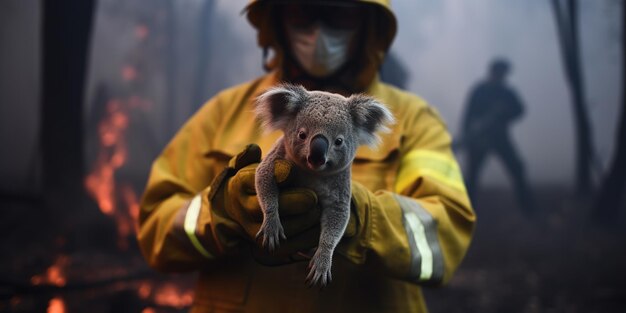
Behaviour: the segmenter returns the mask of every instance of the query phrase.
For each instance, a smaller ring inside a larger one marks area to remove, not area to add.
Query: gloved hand
[[[230,160],[229,165],[213,182],[208,196],[215,219],[222,226],[216,226],[218,232],[222,233],[221,242],[228,246],[236,246],[241,238],[251,243],[253,255],[257,261],[266,264],[282,264],[302,260],[298,255],[302,252],[317,246],[319,239],[320,210],[317,206],[317,196],[312,190],[292,187],[290,183],[292,176],[291,163],[285,160],[277,160],[275,166],[275,176],[280,189],[279,204],[279,212],[282,224],[287,238],[275,252],[267,253],[255,238],[263,220],[263,214],[256,195],[254,178],[257,165],[261,158],[261,150],[257,145],[251,144]]]

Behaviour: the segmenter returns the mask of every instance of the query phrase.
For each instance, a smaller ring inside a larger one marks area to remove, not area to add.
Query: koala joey
[[[284,84],[268,90],[257,98],[255,112],[266,130],[282,130],[283,134],[257,168],[255,179],[255,187],[264,218],[256,239],[262,238],[262,245],[272,251],[278,246],[280,239],[287,239],[279,219],[278,204],[279,191],[274,176],[274,161],[279,158],[288,160],[297,167],[295,185],[311,189],[317,194],[321,211],[321,232],[318,247],[309,264],[309,272],[306,279],[309,285],[324,286],[331,281],[331,266],[334,249],[343,235],[350,215],[351,188],[351,165],[359,145],[364,144],[375,146],[379,140],[376,131],[388,131],[386,125],[394,122],[393,116],[383,104],[368,96],[357,94],[347,98],[340,95],[321,91],[308,91],[302,86]]]

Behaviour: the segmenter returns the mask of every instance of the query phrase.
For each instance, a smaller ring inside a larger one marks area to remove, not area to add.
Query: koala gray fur
[[[263,127],[268,130],[282,130],[284,134],[257,167],[255,179],[256,192],[264,215],[264,219],[256,238],[263,237],[262,244],[271,251],[278,247],[280,239],[286,239],[279,217],[278,208],[278,199],[279,191],[274,176],[274,161],[279,158],[287,159],[298,168],[295,184],[300,187],[310,188],[317,194],[322,213],[320,222],[321,232],[318,247],[309,264],[309,273],[306,279],[310,285],[324,286],[331,281],[331,266],[334,249],[343,235],[347,225],[350,213],[351,189],[351,165],[356,153],[357,147],[362,144],[373,146],[380,141],[375,132],[388,130],[385,125],[395,122],[391,112],[382,104],[370,97],[358,94],[347,98],[340,95],[321,91],[307,91],[304,87],[286,84],[268,90],[257,98],[255,110],[256,115],[263,123]]]

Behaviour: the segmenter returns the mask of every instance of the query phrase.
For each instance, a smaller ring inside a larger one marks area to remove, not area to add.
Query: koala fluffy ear
[[[282,84],[266,91],[257,98],[255,105],[255,113],[257,117],[263,124],[264,129],[269,130],[284,129],[288,122],[306,105],[308,97],[308,91],[303,87],[298,85]]]
[[[396,122],[392,114],[386,106],[375,99],[371,97],[359,94],[350,96],[347,100],[358,134],[359,144],[374,146],[379,143],[380,139],[375,133],[379,131],[388,132],[390,129],[386,127]]]

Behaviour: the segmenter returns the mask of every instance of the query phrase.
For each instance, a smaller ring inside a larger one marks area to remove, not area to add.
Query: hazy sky
[[[527,115],[513,130],[525,158],[531,179],[545,183],[569,181],[573,176],[574,157],[573,126],[571,104],[563,73],[554,20],[549,0],[475,0],[471,1],[451,0],[421,0],[417,1],[392,1],[400,24],[398,36],[392,49],[398,53],[412,74],[409,89],[423,96],[440,109],[453,133],[457,131],[463,104],[469,88],[485,74],[487,64],[495,55],[509,58],[514,64],[510,82],[526,102]],[[606,164],[614,143],[614,134],[620,94],[620,51],[618,39],[620,32],[618,2],[610,0],[582,1],[580,22],[582,51],[587,96],[594,132],[595,143],[601,160]],[[488,171],[492,179],[502,180],[501,168],[491,165]]]

